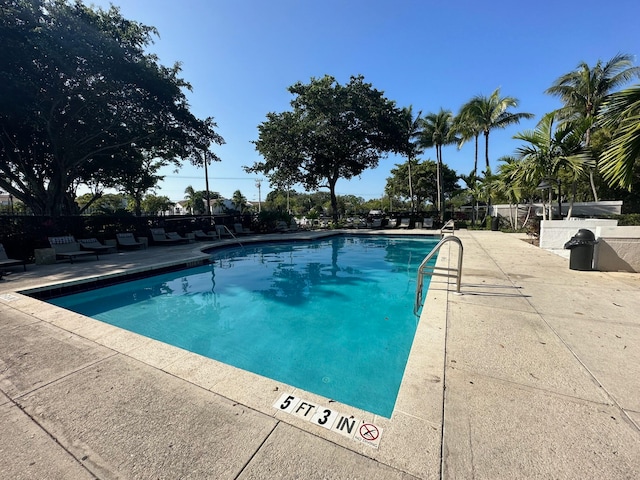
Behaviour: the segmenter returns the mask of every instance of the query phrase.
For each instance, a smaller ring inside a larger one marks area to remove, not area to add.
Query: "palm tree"
[[[632,185],[634,164],[640,157],[640,85],[636,85],[628,89],[615,93],[603,104],[603,108],[599,114],[603,127],[613,129],[613,138],[606,147],[600,158],[600,166],[603,177],[613,186],[619,186],[630,190]]]
[[[246,209],[246,204],[247,200],[245,196],[242,194],[240,190],[235,190],[232,196],[232,202],[236,208],[240,213],[243,213]]]
[[[190,184],[184,191],[186,203],[185,206],[188,211],[192,214],[196,214],[196,205],[198,194]]]
[[[412,106],[407,107],[409,108],[403,108],[402,113],[406,127],[406,149],[405,154],[408,159],[408,176],[410,199],[411,209],[411,213],[415,212],[415,207],[413,191],[412,172],[411,170],[412,162],[415,162],[417,156],[422,153],[422,149],[417,142],[411,141],[413,140],[421,135],[421,131],[422,121],[421,116],[422,112],[420,110],[415,118],[413,115]]]
[[[442,172],[443,167],[442,152],[442,146],[456,143],[460,140],[455,136],[456,131],[452,128],[453,122],[453,116],[452,111],[442,109],[437,113],[429,113],[422,121],[422,131],[418,143],[419,146],[424,148],[435,147],[436,151],[437,177],[437,192],[438,204],[437,206],[441,222],[444,218],[443,211],[444,198]]]
[[[573,186],[571,198],[571,207],[568,214],[570,217],[575,195],[575,184],[578,178],[585,173],[586,168],[590,165],[589,159],[584,154],[581,142],[588,122],[571,126],[565,123],[556,128],[554,124],[558,115],[556,111],[545,114],[534,130],[518,133],[513,138],[529,143],[517,148],[516,152],[519,159],[525,162],[519,174],[525,177],[519,180],[533,184],[544,182],[557,182],[558,198],[558,212],[561,216],[562,210],[561,200],[562,194],[561,173],[568,177]],[[553,190],[549,184],[549,204],[551,204]]]
[[[473,101],[470,101],[461,107],[459,114],[453,119],[453,127],[460,139],[458,143],[458,149],[462,148],[465,143],[472,138],[474,138],[474,167],[472,173],[473,177],[477,175],[479,137],[483,130],[474,115]]]
[[[571,123],[579,119],[587,119],[591,124],[585,133],[584,143],[587,148],[591,145],[591,137],[595,124],[594,120],[601,106],[608,98],[612,91],[636,77],[640,77],[640,67],[633,67],[633,56],[626,54],[618,54],[605,64],[600,59],[592,68],[586,62],[581,62],[574,71],[568,73],[558,78],[551,87],[544,92],[559,97],[565,105],[560,109],[559,117],[562,121]],[[590,181],[594,200],[599,201],[593,175],[593,170],[590,171]]]
[[[464,181],[467,187],[465,192],[471,197],[472,205],[472,212],[471,219],[472,225],[476,225],[479,215],[478,209],[479,207],[478,201],[480,198],[481,192],[479,188],[479,180],[477,176],[475,171],[471,171],[469,175],[460,175],[460,179]]]
[[[513,229],[517,230],[519,227],[519,208],[521,200],[527,196],[531,197],[535,187],[529,183],[525,182],[524,178],[521,174],[524,162],[512,156],[503,156],[497,160],[502,163],[498,166],[496,186],[498,194],[503,197],[508,201],[510,209],[510,222]],[[515,203],[515,213],[512,207]]]
[[[529,113],[513,113],[506,111],[510,108],[516,108],[518,104],[518,100],[513,97],[500,97],[500,88],[497,88],[489,97],[483,96],[476,96],[467,104],[468,114],[473,120],[479,129],[483,132],[485,140],[485,158],[487,170],[490,170],[489,151],[489,137],[491,130],[502,129],[512,125],[517,124],[523,119],[529,119],[535,116]]]

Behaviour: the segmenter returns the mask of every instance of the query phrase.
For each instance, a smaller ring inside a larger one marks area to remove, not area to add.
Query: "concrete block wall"
[[[617,227],[617,220],[605,219],[576,219],[567,220],[549,220],[541,221],[540,234],[540,248],[546,249],[563,257],[568,259],[570,256],[570,250],[564,250],[564,244],[569,240],[581,229],[586,229],[591,230],[598,238],[598,235],[596,231],[598,227]]]
[[[594,257],[594,265],[596,270],[603,271],[617,271],[640,272],[640,226],[627,226],[617,227],[599,226],[594,232],[599,241],[596,247]]]

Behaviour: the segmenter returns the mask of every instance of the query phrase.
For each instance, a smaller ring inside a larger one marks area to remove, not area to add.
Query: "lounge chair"
[[[212,232],[206,233],[202,230],[195,230],[191,233],[193,233],[195,239],[198,240],[215,240],[219,239],[219,236],[215,233]]]
[[[224,225],[216,225],[215,228],[217,234],[220,239],[225,238],[233,238],[234,234]]]
[[[397,228],[404,228],[408,229],[410,225],[410,218],[402,218]]]
[[[54,250],[57,258],[64,259],[68,259],[71,264],[75,258],[80,258],[95,255],[99,261],[98,253],[92,251],[82,250],[80,245],[73,236],[66,236],[48,237],[49,243]]]
[[[453,219],[450,219],[443,225],[440,231],[442,237],[445,233],[449,233],[454,234],[455,228],[455,223]]]
[[[171,232],[173,238],[169,237],[163,228],[151,228],[150,231],[152,238],[153,243],[156,244],[174,245],[180,243],[188,243],[188,239],[180,236],[176,232]]]
[[[4,267],[17,266],[22,265],[25,272],[26,270],[26,261],[24,260],[13,259],[8,257],[4,248],[2,244],[0,244],[0,269]],[[2,270],[0,270],[0,278],[2,278]]]
[[[248,228],[242,227],[244,226],[240,223],[235,223],[234,226],[234,232],[237,234],[241,235],[245,235],[254,233],[253,231]]]
[[[107,253],[111,250],[115,251],[116,249],[114,246],[104,245],[95,238],[90,238],[86,239],[79,239],[77,240],[81,248],[81,249],[91,251],[98,253]]]
[[[176,232],[166,232],[166,235],[168,239],[172,240],[176,240],[177,242],[184,243],[189,243],[189,238],[181,236]]]
[[[426,229],[432,229],[433,227],[433,218],[429,217],[423,219],[423,228]]]
[[[145,248],[145,244],[141,242],[137,241],[133,233],[129,232],[124,232],[122,233],[117,233],[116,237],[118,248],[131,249],[136,248],[140,249]]]
[[[288,225],[285,221],[279,220],[281,221],[276,221],[276,231],[282,233],[290,233],[299,231],[297,223],[294,220],[291,225]],[[328,229],[328,225],[327,223],[327,227]]]
[[[373,218],[367,223],[367,227],[370,228],[381,228],[382,226],[382,218]]]

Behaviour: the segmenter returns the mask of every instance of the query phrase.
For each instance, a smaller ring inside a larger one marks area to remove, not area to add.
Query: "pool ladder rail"
[[[459,238],[454,235],[450,235],[442,238],[438,243],[424,259],[421,263],[417,272],[416,293],[414,307],[414,315],[418,316],[418,312],[423,303],[423,282],[425,276],[442,276],[450,278],[456,278],[456,294],[460,294],[461,278],[461,273],[463,257],[463,245]],[[428,265],[428,263],[445,243],[453,241],[459,245],[458,254],[458,260],[456,268],[442,267],[437,267],[433,265]]]
[[[244,247],[243,245],[237,237],[226,225],[222,225],[223,231],[224,229],[227,233],[225,234],[229,236],[234,239],[237,244],[244,249]]]

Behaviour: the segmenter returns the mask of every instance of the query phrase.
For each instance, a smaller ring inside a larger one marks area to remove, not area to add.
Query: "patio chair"
[[[140,249],[145,247],[144,243],[137,241],[133,233],[129,232],[124,232],[120,233],[116,233],[116,237],[118,248],[131,249],[135,248]]]
[[[370,228],[381,228],[382,226],[382,218],[373,218],[367,223],[367,227]]]
[[[57,258],[64,259],[68,259],[71,264],[75,258],[80,258],[95,255],[99,261],[99,257],[97,252],[82,250],[80,245],[73,236],[66,236],[48,237],[48,240],[51,246],[54,250]]]
[[[202,230],[194,230],[192,232],[196,240],[215,240],[219,239],[218,235],[216,233],[210,232],[206,233]]]
[[[291,226],[286,223],[285,221],[279,220],[277,221],[276,222],[276,229],[275,227],[276,232],[282,233],[286,233],[297,232],[298,228],[297,223],[293,222]]]
[[[156,244],[175,245],[175,244],[188,242],[189,239],[179,236],[176,232],[170,232],[178,237],[170,238],[163,228],[151,228],[150,231],[153,243]]]
[[[410,218],[402,218],[397,228],[403,228],[408,229],[410,225]]]
[[[423,219],[423,228],[426,229],[432,229],[433,227],[433,218],[429,217]]]
[[[453,219],[450,219],[443,225],[440,231],[441,236],[444,236],[445,233],[449,233],[454,234],[455,228],[455,223]]]
[[[224,225],[216,225],[215,228],[217,234],[220,239],[225,238],[233,238],[234,236],[232,232]]]
[[[388,219],[387,228],[391,229],[395,229],[396,228],[397,220],[398,219],[390,218]]]
[[[112,250],[114,251],[117,249],[113,246],[105,245],[100,242],[95,238],[89,238],[87,239],[79,239],[77,240],[81,248],[81,249],[91,251],[98,253],[107,253]]]
[[[10,258],[7,255],[3,245],[0,243],[0,280],[2,277],[2,273],[3,273],[1,269],[4,267],[17,266],[22,264],[24,271],[26,271],[26,260],[21,260]]]
[[[244,226],[240,223],[235,223],[234,226],[234,232],[239,235],[245,235],[254,233],[251,229],[243,227]]]
[[[181,236],[176,232],[166,232],[166,235],[168,239],[177,241],[175,242],[177,243],[189,243],[189,238]]]

